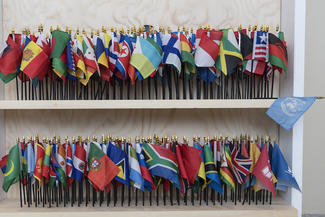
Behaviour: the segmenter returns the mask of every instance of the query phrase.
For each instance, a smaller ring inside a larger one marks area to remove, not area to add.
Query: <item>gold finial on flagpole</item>
[[[94,31],[92,30],[91,30],[91,37],[92,39],[94,35]]]
[[[106,33],[107,30],[105,26],[102,26],[102,32],[105,33]]]
[[[65,32],[67,32],[68,34],[69,29],[68,25],[67,27],[66,25]]]
[[[253,31],[256,31],[258,26],[258,24],[255,24],[253,27]]]
[[[69,26],[68,31],[68,32],[71,36],[72,30]]]
[[[79,35],[80,31],[78,27],[76,30],[76,34]]]
[[[242,25],[241,23],[238,27],[238,31],[241,31],[242,29]]]
[[[60,30],[60,26],[58,25],[57,24],[56,30]]]
[[[267,32],[269,32],[269,24],[267,24],[265,30]]]
[[[252,29],[251,23],[248,27],[248,31],[251,31]]]
[[[53,27],[51,25],[50,27],[50,33],[54,32],[53,31]]]
[[[276,32],[279,32],[280,28],[279,24],[277,24],[276,27]]]
[[[86,36],[87,36],[87,34],[84,28],[82,30],[82,34]]]
[[[264,28],[263,23],[260,27],[260,31],[264,31]]]

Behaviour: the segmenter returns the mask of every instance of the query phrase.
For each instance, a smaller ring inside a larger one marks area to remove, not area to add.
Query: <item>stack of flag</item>
[[[186,140],[181,144],[174,136],[170,142],[168,138],[141,139],[136,138],[135,143],[121,139],[103,138],[101,145],[95,138],[92,142],[87,139],[82,141],[80,137],[78,141],[66,139],[64,143],[57,139],[40,141],[38,138],[19,141],[10,150],[0,161],[0,165],[4,178],[2,188],[6,193],[14,183],[19,182],[21,191],[23,191],[24,199],[29,204],[38,203],[40,196],[44,205],[55,200],[60,205],[64,194],[63,202],[65,206],[68,200],[73,204],[77,195],[75,184],[79,182],[79,205],[84,201],[89,202],[90,184],[93,189],[93,193],[100,192],[100,206],[104,199],[104,194],[107,194],[107,203],[109,204],[111,189],[113,189],[114,200],[117,201],[117,191],[121,185],[129,189],[133,188],[143,192],[143,200],[146,192],[158,194],[159,187],[163,182],[164,192],[164,202],[167,193],[170,192],[171,201],[175,186],[178,204],[180,204],[179,194],[186,200],[188,193],[192,192],[192,203],[194,203],[194,194],[199,194],[201,203],[203,191],[205,196],[209,190],[213,193],[210,199],[205,198],[206,203],[209,199],[215,203],[217,197],[222,204],[223,199],[215,195],[228,195],[227,188],[232,195],[232,201],[241,200],[247,201],[251,200],[247,192],[255,191],[257,195],[263,192],[276,198],[276,190],[286,191],[290,187],[300,190],[298,185],[282,153],[278,144],[263,139],[251,140],[243,137],[239,139],[215,138],[210,140],[206,137],[202,144],[199,138],[193,138],[193,145]],[[38,193],[42,189],[43,194],[31,194],[31,188],[34,184]],[[83,193],[84,183],[86,183],[86,200]],[[93,204],[97,201],[97,196],[93,196]],[[124,200],[124,188],[120,199]],[[61,196],[57,197],[58,191]]]
[[[245,90],[243,80],[255,75],[265,82],[269,81],[276,70],[282,73],[287,71],[288,59],[286,44],[281,31],[275,35],[267,30],[253,31],[243,29],[236,31],[229,29],[216,30],[208,28],[200,29],[190,35],[186,29],[166,33],[162,31],[158,32],[149,27],[138,31],[134,29],[125,33],[123,29],[118,33],[112,30],[109,34],[104,27],[103,32],[87,36],[86,32],[71,34],[71,30],[62,31],[58,29],[46,34],[41,30],[35,34],[28,32],[20,34],[11,33],[0,49],[0,77],[3,82],[7,83],[16,78],[17,92],[17,99],[27,99],[27,93],[23,94],[25,88],[21,88],[20,98],[18,92],[18,77],[22,85],[30,80],[34,88],[39,87],[39,93],[35,89],[30,99],[71,99],[83,97],[83,99],[94,99],[105,98],[105,90],[112,86],[119,85],[123,96],[123,80],[135,85],[136,80],[140,81],[161,78],[168,80],[169,89],[172,90],[171,78],[187,83],[195,76],[207,86],[214,82],[220,86],[230,78],[238,80],[238,87],[232,86],[237,92],[231,98],[242,98],[247,97],[243,92],[254,92],[250,98],[272,97],[273,89],[267,84],[268,90],[260,90],[260,84],[254,84],[253,90]],[[96,83],[97,90],[92,91],[90,95],[82,92],[82,87],[87,89],[92,83]],[[177,98],[179,96],[179,83],[175,89]],[[211,93],[211,98],[222,98],[221,96]],[[109,98],[109,91],[107,91],[106,98]],[[189,91],[193,88],[190,84]],[[154,88],[158,88],[156,82]],[[57,88],[56,82],[60,84]],[[50,85],[51,81],[55,85]],[[224,97],[229,97],[226,93]],[[106,84],[108,81],[111,85]]]

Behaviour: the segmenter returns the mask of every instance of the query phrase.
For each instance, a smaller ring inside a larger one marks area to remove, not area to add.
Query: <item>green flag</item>
[[[58,30],[54,30],[52,33],[52,52],[50,57],[52,61],[52,64],[53,70],[60,78],[64,79],[67,73],[67,70],[65,62],[64,62],[66,58],[63,54],[66,47],[71,37],[67,32],[65,32]]]
[[[14,184],[19,181],[20,166],[19,153],[19,146],[18,142],[16,145],[11,148],[9,154],[7,162],[6,171],[6,173],[4,173],[4,179],[2,187],[5,192],[8,192],[9,189],[12,184]]]
[[[15,72],[11,73],[7,75],[5,75],[0,72],[0,79],[6,84],[10,82],[12,80],[17,76],[17,73]]]

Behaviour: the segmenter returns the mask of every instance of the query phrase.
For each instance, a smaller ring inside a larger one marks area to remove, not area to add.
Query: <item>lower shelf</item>
[[[136,206],[127,207],[129,206],[121,207],[88,207],[83,206],[79,207],[66,207],[38,208],[32,207],[28,208],[26,207],[22,208],[18,207],[19,205],[16,200],[5,200],[0,202],[0,217],[23,217],[27,216],[40,217],[90,217],[88,216],[97,217],[122,217],[126,216],[139,217],[158,217],[162,216],[177,217],[195,217],[199,216],[206,217],[217,217],[222,216],[233,217],[237,216],[246,217],[298,217],[297,210],[290,206],[276,204],[268,206],[266,205],[238,205],[236,206],[228,204],[224,205],[217,205],[213,206],[212,204],[199,206],[156,206],[148,207]]]

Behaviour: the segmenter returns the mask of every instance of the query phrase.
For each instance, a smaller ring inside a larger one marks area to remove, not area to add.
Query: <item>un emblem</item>
[[[291,97],[287,98],[281,102],[281,108],[283,113],[291,117],[296,115],[304,110],[305,101],[304,103],[304,101],[297,98],[296,98]]]

